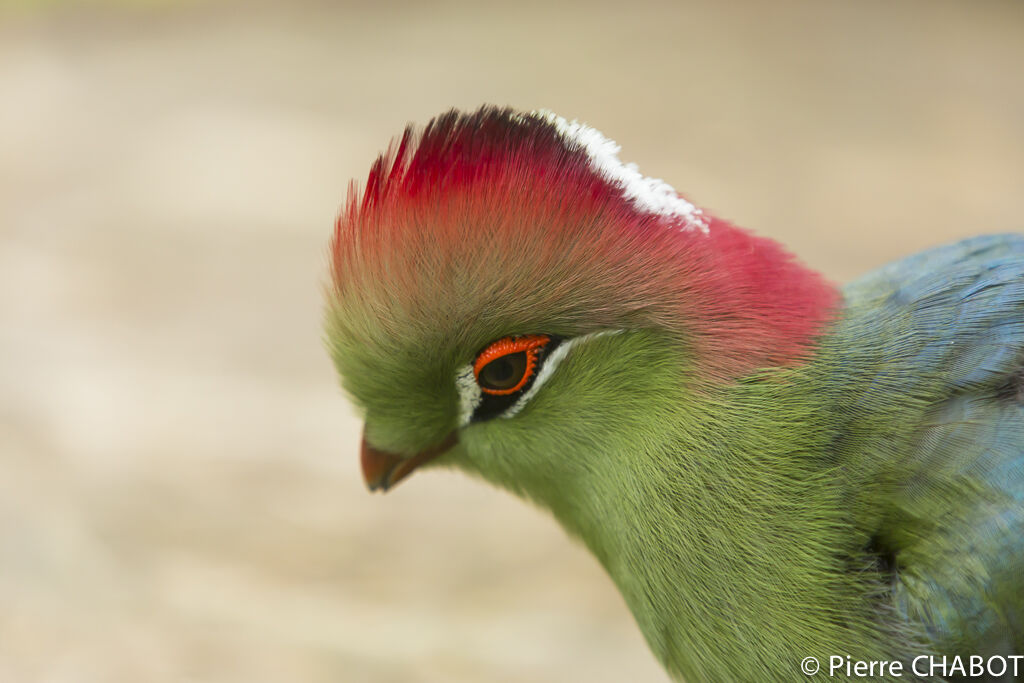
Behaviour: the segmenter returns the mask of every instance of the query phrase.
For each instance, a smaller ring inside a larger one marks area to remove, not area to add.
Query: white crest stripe
[[[683,229],[698,229],[707,234],[709,230],[708,222],[701,209],[684,199],[668,184],[662,180],[644,176],[633,163],[625,164],[617,157],[621,147],[614,141],[607,138],[598,130],[575,120],[571,122],[549,110],[539,110],[531,114],[553,125],[564,140],[583,147],[590,159],[592,169],[611,183],[620,187],[625,197],[631,200],[635,207],[642,212],[683,218]]]

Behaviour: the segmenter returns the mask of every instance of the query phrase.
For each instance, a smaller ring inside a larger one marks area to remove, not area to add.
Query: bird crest
[[[784,364],[800,358],[829,317],[837,295],[819,276],[798,264],[776,243],[756,237],[702,211],[662,181],[647,177],[618,158],[619,146],[589,126],[546,112],[520,113],[508,108],[483,107],[471,113],[446,112],[419,130],[411,126],[374,162],[362,192],[354,185],[338,218],[332,246],[334,301],[379,342],[390,334],[430,345],[439,333],[472,352],[491,339],[509,334],[550,333],[572,336],[610,329],[658,327],[688,339],[709,378],[728,379],[760,367]],[[342,334],[354,334],[360,326],[340,320]]]

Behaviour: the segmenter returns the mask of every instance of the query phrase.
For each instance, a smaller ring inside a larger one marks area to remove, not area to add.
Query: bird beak
[[[441,442],[410,457],[406,458],[376,449],[367,442],[364,432],[361,445],[361,465],[365,482],[370,491],[380,490],[385,492],[414,471],[418,467],[448,451],[457,441],[457,434],[454,430]]]

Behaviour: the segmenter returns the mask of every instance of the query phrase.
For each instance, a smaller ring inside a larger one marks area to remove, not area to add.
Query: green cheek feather
[[[362,467],[370,488],[388,489],[420,466],[451,465],[544,507],[597,557],[620,589],[653,651],[672,675],[690,681],[802,680],[801,661],[814,656],[826,671],[833,662],[888,662],[871,680],[926,679],[912,663],[918,655],[1014,657],[1024,648],[1024,237],[984,237],[920,254],[870,274],[838,291],[779,248],[698,209],[665,186],[618,162],[615,145],[590,128],[554,116],[485,108],[471,114],[446,113],[420,133],[410,132],[374,166],[363,195],[353,193],[335,228],[326,339],[346,391],[365,415]]]

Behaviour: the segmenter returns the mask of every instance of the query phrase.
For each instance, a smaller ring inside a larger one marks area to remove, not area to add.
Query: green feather
[[[444,284],[444,297],[417,291],[398,299],[366,281],[332,293],[327,322],[328,344],[347,391],[366,417],[365,439],[377,449],[409,457],[458,428],[459,443],[431,465],[457,467],[542,506],[594,553],[620,589],[653,651],[673,675],[692,681],[799,680],[804,657],[904,662],[903,680],[914,680],[910,660],[919,653],[956,656],[1024,653],[1024,409],[1020,376],[1024,354],[1024,239],[986,238],[930,252],[870,274],[844,290],[844,305],[801,364],[760,370],[725,383],[704,373],[685,325],[662,329],[630,307],[613,317],[593,291],[579,308],[545,309],[540,287],[513,280],[532,292],[527,304],[516,300],[514,286],[487,290],[434,261],[415,264]],[[542,333],[570,338],[605,329],[621,330],[577,344],[521,413],[459,427],[459,395],[453,378],[485,344],[508,335]],[[587,318],[587,306],[602,308],[602,316]]]
[[[461,430],[459,444],[434,464],[458,467],[545,507],[593,552],[619,587],[654,652],[672,674],[694,681],[795,679],[802,658],[903,661],[908,667],[899,680],[914,679],[909,663],[917,653],[956,656],[1024,653],[1024,503],[1024,419],[1019,376],[1024,324],[1024,240],[991,238],[935,251],[866,277],[845,290],[846,305],[809,362],[797,367],[766,369],[724,386],[703,380],[684,338],[654,328],[592,338],[574,348],[540,392],[516,417],[471,424]],[[409,455],[456,427],[457,395],[452,379],[483,342],[509,333],[504,323],[449,336],[395,337],[383,321],[337,301],[329,316],[329,344],[348,391],[365,412],[368,439],[379,447]],[[532,319],[520,331],[544,330],[543,323]]]

